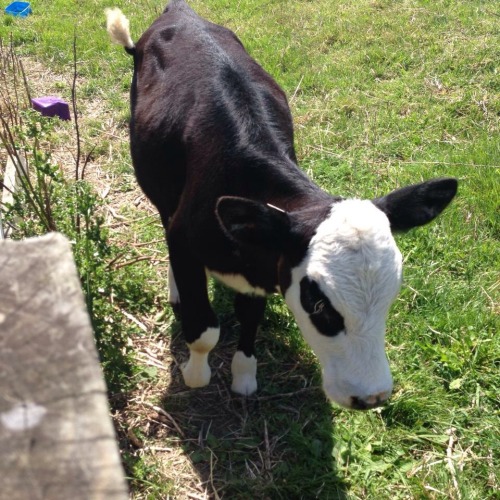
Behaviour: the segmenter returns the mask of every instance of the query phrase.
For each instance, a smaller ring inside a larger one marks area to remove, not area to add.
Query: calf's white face
[[[317,356],[322,366],[324,390],[328,397],[342,406],[360,409],[378,406],[388,398],[392,391],[392,379],[384,348],[385,322],[388,311],[400,288],[402,273],[402,258],[393,238],[388,217],[370,201],[347,200],[334,204],[328,218],[318,226],[316,233],[310,242],[307,254],[299,266],[292,269],[291,284],[285,294],[285,299],[294,316],[305,338]]]
[[[294,262],[279,267],[281,290],[305,338],[319,359],[323,373],[323,387],[328,397],[343,406],[355,409],[368,409],[382,404],[392,393],[392,379],[384,347],[385,324],[388,311],[400,288],[402,277],[402,258],[390,231],[403,231],[427,224],[443,211],[457,192],[457,180],[435,179],[401,188],[374,200],[332,200],[330,211],[326,217],[322,206],[312,203],[304,208],[307,212],[287,212],[259,202],[237,197],[220,197],[216,210],[221,227],[227,236],[241,245],[283,256],[282,262]],[[313,235],[304,220],[315,222]]]

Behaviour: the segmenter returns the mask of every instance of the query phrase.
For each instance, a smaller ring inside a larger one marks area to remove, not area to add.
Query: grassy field
[[[83,151],[88,152],[87,178],[96,194],[109,252],[94,251],[104,265],[91,273],[77,254],[86,293],[97,283],[93,323],[120,347],[116,355],[103,355],[112,411],[133,498],[322,499],[444,498],[481,500],[499,498],[500,277],[500,5],[497,0],[312,0],[191,0],[191,4],[200,14],[235,31],[252,55],[277,79],[289,97],[296,128],[296,146],[301,167],[323,188],[334,194],[371,198],[397,187],[437,176],[454,176],[460,179],[459,195],[439,221],[396,238],[405,259],[405,285],[389,316],[386,345],[395,381],[394,398],[383,408],[363,413],[343,410],[327,402],[321,391],[319,367],[280,297],[272,297],[257,345],[259,365],[257,396],[245,399],[230,394],[229,367],[238,328],[230,307],[231,293],[213,284],[211,292],[223,325],[222,341],[211,358],[214,375],[209,387],[191,391],[183,387],[178,366],[186,355],[178,325],[166,303],[166,255],[159,220],[135,185],[127,143],[128,95],[132,62],[122,49],[108,43],[103,8],[118,5],[130,19],[134,40],[164,8],[163,1],[32,0],[33,15],[24,20],[0,16],[0,37],[20,54],[33,89],[71,99],[74,36],[77,50],[79,121]],[[67,161],[72,125],[60,124],[45,143],[59,163]],[[125,365],[117,359],[127,352]]]

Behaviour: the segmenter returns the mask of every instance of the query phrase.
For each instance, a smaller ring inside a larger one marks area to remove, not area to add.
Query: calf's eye
[[[345,329],[344,320],[342,316],[331,304],[329,300],[321,290],[317,282],[304,276],[300,283],[300,296],[301,304],[304,309],[309,315],[311,321],[321,334],[328,336],[335,336],[341,331]]]

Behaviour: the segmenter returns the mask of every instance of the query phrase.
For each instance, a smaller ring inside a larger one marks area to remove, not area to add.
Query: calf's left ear
[[[240,197],[225,196],[218,199],[216,206],[216,215],[220,225],[226,235],[231,239],[242,245],[248,245],[276,251],[280,251],[285,247],[290,231],[290,219],[286,212],[273,206]]]
[[[457,180],[453,178],[446,178],[442,179],[435,179],[418,184],[408,186],[394,191],[383,197],[372,200],[374,204],[386,214],[389,220],[393,231],[403,231],[426,224],[438,216],[446,207],[451,201],[457,192],[458,184]]]

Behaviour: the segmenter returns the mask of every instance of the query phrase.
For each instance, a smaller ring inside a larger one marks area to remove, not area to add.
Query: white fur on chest
[[[208,274],[213,277],[220,282],[229,287],[242,294],[261,296],[267,296],[265,289],[258,287],[254,287],[248,282],[244,276],[238,274],[226,273],[220,273],[216,271],[211,270],[207,268]]]

